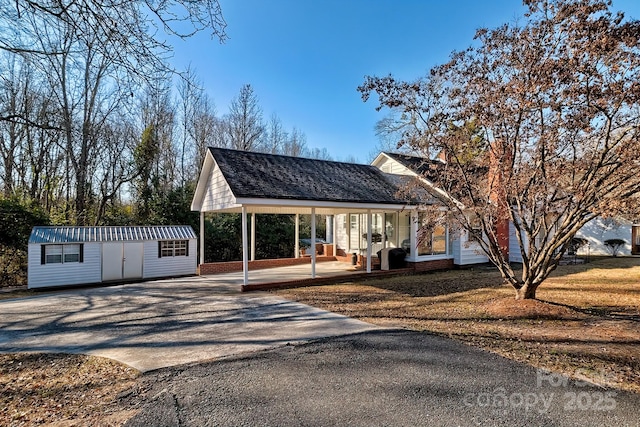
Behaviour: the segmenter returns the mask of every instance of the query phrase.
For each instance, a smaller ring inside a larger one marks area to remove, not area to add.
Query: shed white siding
[[[452,252],[454,259],[454,264],[459,265],[467,265],[480,264],[488,262],[486,255],[482,252],[477,243],[468,240],[468,232],[464,231],[458,238],[453,240],[452,247]]]
[[[69,226],[33,227],[29,240],[28,255],[28,288],[38,288],[98,283],[111,281],[134,280],[138,279],[190,275],[196,274],[197,246],[196,235],[190,226],[77,227]],[[176,255],[185,252],[183,246],[166,245],[163,249],[165,256],[159,257],[160,242],[186,242],[188,249],[187,255]],[[58,257],[56,250],[58,245],[71,247],[68,255]],[[47,256],[51,262],[43,264],[44,251],[50,251]],[[82,249],[79,256],[73,252],[79,245]],[[83,260],[71,262],[74,258]],[[51,245],[56,245],[46,250]],[[70,261],[61,262],[66,259]]]
[[[83,248],[84,257],[83,262],[52,264],[41,264],[41,244],[29,244],[28,253],[28,285],[29,289],[36,288],[84,284],[97,283],[101,282],[101,243],[84,243]]]
[[[576,235],[576,237],[588,239],[589,247],[583,247],[578,250],[578,255],[595,255],[608,256],[612,255],[604,243],[607,239],[622,239],[627,243],[619,250],[618,255],[622,255],[627,256],[631,255],[632,223],[625,220],[616,220],[609,218],[606,219],[598,217],[586,224]]]
[[[177,276],[195,274],[196,270],[197,256],[197,244],[196,240],[188,240],[189,247],[187,256],[164,257],[160,258],[158,255],[158,241],[148,241],[144,242],[143,269],[143,279],[151,278]]]

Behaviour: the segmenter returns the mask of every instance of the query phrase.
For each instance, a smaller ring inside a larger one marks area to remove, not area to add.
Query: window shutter
[[[84,245],[85,244],[81,243],[79,245],[79,262],[82,263],[84,262]]]
[[[41,265],[44,265],[46,263],[45,246],[46,245],[41,245]]]
[[[189,243],[190,243],[187,239],[186,244],[186,256],[189,257]]]
[[[161,243],[162,242],[158,241],[158,258],[162,258],[162,248]]]

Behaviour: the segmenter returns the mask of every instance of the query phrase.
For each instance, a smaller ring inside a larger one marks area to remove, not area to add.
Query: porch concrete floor
[[[302,280],[311,279],[311,264],[279,267],[249,271],[249,284],[252,285],[300,281]],[[355,267],[348,263],[336,261],[325,261],[316,264],[316,279],[323,279],[342,276],[358,275],[365,272],[362,270],[356,270]],[[236,272],[232,273],[222,273],[206,275],[202,275],[211,281],[240,286],[243,284],[243,272]]]

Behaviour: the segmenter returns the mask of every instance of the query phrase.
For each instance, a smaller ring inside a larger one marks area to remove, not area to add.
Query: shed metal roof
[[[72,243],[95,242],[136,241],[157,240],[182,240],[195,239],[196,235],[192,227],[188,226],[103,226],[99,227],[63,226],[38,226],[33,228],[29,240],[29,244],[46,243]]]

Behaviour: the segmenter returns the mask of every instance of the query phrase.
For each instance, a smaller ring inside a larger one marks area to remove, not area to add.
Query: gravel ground
[[[319,426],[340,425],[363,426],[413,426],[422,425],[445,426],[638,426],[639,395],[577,383],[559,375],[540,372],[533,368],[457,342],[428,334],[399,330],[385,330],[329,339],[256,353],[252,355],[209,363],[163,369],[145,374],[141,379],[140,392],[132,396],[140,411],[126,426]]]

